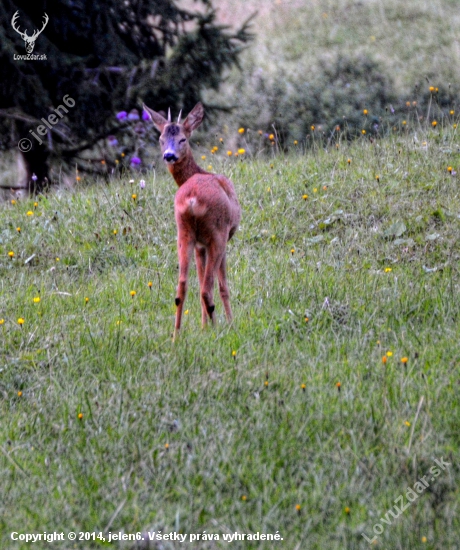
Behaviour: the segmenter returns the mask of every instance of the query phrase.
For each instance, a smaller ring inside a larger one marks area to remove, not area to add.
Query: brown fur
[[[228,321],[232,319],[226,273],[226,244],[235,232],[239,224],[241,211],[233,184],[226,176],[209,173],[198,166],[193,157],[188,140],[191,134],[200,124],[204,115],[203,106],[199,102],[189,114],[183,124],[173,123],[154,111],[144,106],[160,133],[160,145],[169,170],[179,187],[175,197],[175,215],[178,233],[179,279],[176,301],[177,306],[174,335],[176,336],[180,328],[183,309],[186,296],[191,255],[194,249],[200,286],[202,317],[202,325],[206,326],[208,316],[214,324],[215,320],[213,292],[216,273],[219,283],[219,290]]]

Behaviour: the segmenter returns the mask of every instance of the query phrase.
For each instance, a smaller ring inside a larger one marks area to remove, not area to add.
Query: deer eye
[[[186,138],[183,138],[179,140],[179,143],[184,143],[186,140]]]

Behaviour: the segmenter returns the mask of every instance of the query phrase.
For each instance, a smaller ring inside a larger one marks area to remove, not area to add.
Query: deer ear
[[[201,123],[204,117],[204,110],[203,106],[199,101],[188,115],[183,124],[184,129],[191,134]]]
[[[155,126],[162,133],[165,126],[168,122],[162,115],[151,109],[144,104],[143,107],[144,111],[147,112]]]

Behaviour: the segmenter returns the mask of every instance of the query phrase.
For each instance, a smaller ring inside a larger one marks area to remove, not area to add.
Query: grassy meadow
[[[220,541],[164,542],[136,548],[213,548],[365,549],[376,532],[382,532],[370,547],[398,549],[458,549],[459,519],[459,272],[460,196],[458,188],[459,137],[452,123],[435,127],[418,127],[381,139],[338,140],[325,149],[312,132],[310,146],[283,156],[273,145],[268,155],[259,156],[259,135],[244,132],[246,154],[229,157],[219,140],[195,148],[196,157],[233,178],[243,210],[241,226],[227,250],[234,323],[226,325],[220,300],[216,295],[217,326],[201,331],[197,276],[193,268],[180,340],[172,342],[177,265],[173,201],[176,185],[162,167],[145,177],[146,188],[140,189],[138,176],[77,187],[1,204],[0,259],[0,542],[2,548],[26,549],[31,545],[10,539],[10,532],[142,532],[150,531],[219,534]],[[381,522],[396,500],[426,474],[429,485],[397,519]],[[36,542],[34,548],[134,548],[133,543],[104,541]],[[280,533],[282,542],[222,541],[223,534],[240,533]],[[430,476],[441,458],[450,465]]]

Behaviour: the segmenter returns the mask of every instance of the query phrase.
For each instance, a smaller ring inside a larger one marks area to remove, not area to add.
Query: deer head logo
[[[25,43],[25,49],[28,54],[32,53],[35,45],[35,42],[37,38],[45,28],[49,20],[49,18],[45,12],[44,16],[44,20],[43,25],[41,30],[35,30],[32,36],[28,36],[27,31],[21,32],[16,24],[19,17],[19,11],[16,11],[11,21],[12,26],[14,30],[20,34]]]

